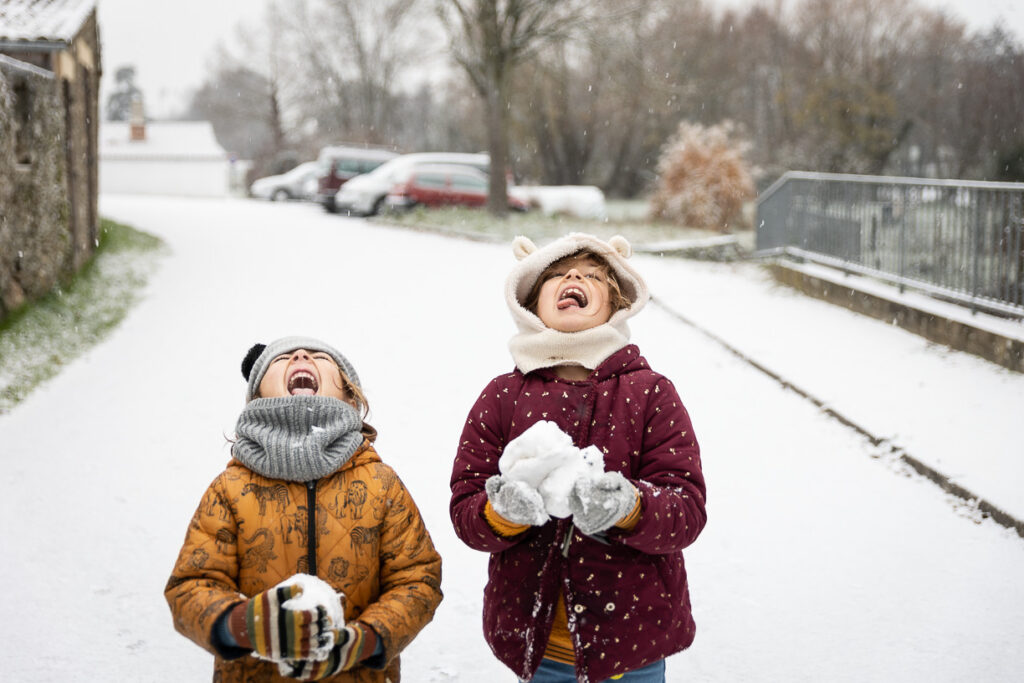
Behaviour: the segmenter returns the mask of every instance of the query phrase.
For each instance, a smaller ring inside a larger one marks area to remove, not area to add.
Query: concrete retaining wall
[[[1016,372],[1024,372],[1024,341],[1006,336],[956,320],[950,319],[866,292],[856,288],[813,276],[799,270],[787,267],[784,263],[775,263],[768,266],[775,279],[807,294],[845,307],[863,314],[892,323],[935,342],[979,356]]]

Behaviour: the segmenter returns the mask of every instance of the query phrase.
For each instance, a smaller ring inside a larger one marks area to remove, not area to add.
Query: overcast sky
[[[116,69],[127,64],[135,65],[137,72],[136,82],[146,98],[147,114],[156,117],[165,117],[180,110],[188,95],[202,83],[215,45],[220,41],[234,42],[239,23],[247,19],[252,23],[261,17],[269,0],[176,0],[172,2],[141,2],[137,0],[98,0],[104,71],[102,99],[104,103]],[[918,0],[928,6],[947,9],[950,14],[965,20],[970,29],[987,29],[998,20],[1018,36],[1024,36],[1024,0]],[[737,7],[752,5],[759,0],[712,0],[716,5]]]

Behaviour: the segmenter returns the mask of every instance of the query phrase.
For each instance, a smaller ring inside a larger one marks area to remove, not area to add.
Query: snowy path
[[[484,645],[478,620],[486,556],[465,549],[452,533],[447,515],[448,475],[465,412],[488,379],[512,366],[504,345],[513,328],[500,289],[513,257],[507,247],[440,238],[326,215],[313,206],[103,196],[102,213],[159,235],[172,247],[143,300],[107,342],[92,350],[0,421],[0,450],[7,465],[7,490],[0,506],[1,582],[17,590],[1,614],[5,680],[209,680],[211,657],[175,633],[161,591],[198,498],[229,456],[223,436],[232,432],[244,389],[237,365],[250,343],[296,332],[320,336],[338,345],[356,365],[370,398],[380,451],[411,488],[443,557],[445,598],[434,621],[407,651],[402,668],[406,682],[514,681]],[[1016,681],[1024,667],[1024,541],[1009,530],[959,514],[933,483],[894,472],[862,439],[664,312],[652,306],[635,320],[633,336],[653,366],[676,381],[701,441],[709,490],[709,527],[687,555],[698,629],[695,646],[669,661],[668,681]],[[738,345],[748,344],[813,385],[826,363],[813,351],[827,340],[787,354],[765,340],[785,327],[764,308],[746,312],[750,297],[729,298],[745,289],[809,319],[830,315],[813,302],[769,287],[745,269],[645,258],[637,261],[656,294]],[[884,336],[865,317],[826,316],[828,331],[851,341],[863,334],[899,358],[884,370],[890,385],[940,382],[1005,384],[1006,401],[1021,397],[1021,383],[925,344],[903,359],[904,340]],[[807,386],[826,398],[883,412],[888,391],[867,379],[837,388]],[[916,456],[947,421],[922,415],[899,433]],[[960,409],[966,426],[985,425],[991,406],[967,398]],[[982,444],[1011,452],[1020,441],[986,433]]]

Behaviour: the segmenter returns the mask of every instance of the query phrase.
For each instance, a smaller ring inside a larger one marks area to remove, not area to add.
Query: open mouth
[[[563,291],[560,295],[556,305],[559,310],[564,310],[572,307],[585,308],[588,302],[587,298],[582,289],[574,286],[570,286]]]
[[[315,395],[319,387],[318,379],[309,371],[300,369],[293,373],[288,379],[287,390],[290,395]]]

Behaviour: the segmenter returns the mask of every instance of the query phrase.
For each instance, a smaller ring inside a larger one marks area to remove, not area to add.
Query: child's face
[[[564,332],[574,332],[593,328],[608,321],[612,313],[608,281],[602,266],[585,256],[562,260],[550,273],[547,280],[542,284],[536,306],[536,314],[547,327]]]
[[[345,391],[340,369],[331,356],[323,352],[309,352],[302,348],[273,358],[260,383],[258,390],[260,398],[283,397],[293,395],[310,395],[329,396],[351,403],[351,399]]]

